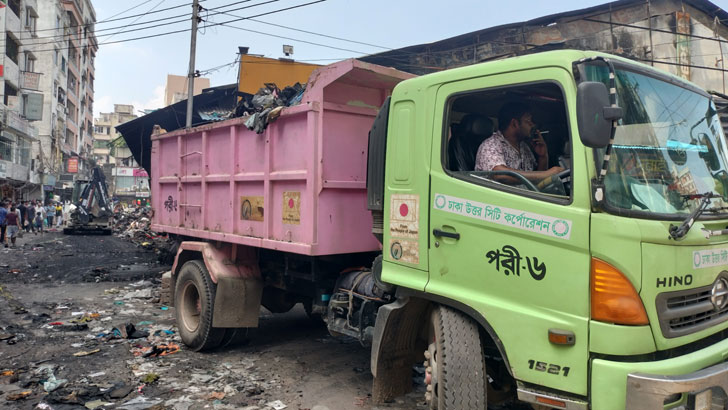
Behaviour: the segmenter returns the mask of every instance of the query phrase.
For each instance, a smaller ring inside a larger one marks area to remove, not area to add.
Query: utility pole
[[[192,25],[190,49],[190,60],[188,76],[188,96],[187,103],[186,124],[186,128],[191,128],[192,124],[194,89],[195,67],[196,43],[198,27],[198,21],[199,9],[198,0],[194,0],[193,3]]]

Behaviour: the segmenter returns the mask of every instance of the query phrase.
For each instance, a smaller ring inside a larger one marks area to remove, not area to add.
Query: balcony
[[[11,32],[16,38],[21,38],[20,33],[21,35],[21,22],[19,16],[9,7],[5,7],[6,13],[5,27],[7,31]]]
[[[20,72],[17,64],[11,59],[6,55],[4,59],[4,79],[12,85],[16,89],[20,88]]]
[[[0,177],[25,182],[29,181],[29,167],[21,165],[16,163],[3,160],[0,160]]]
[[[38,137],[38,131],[32,124],[20,115],[20,113],[10,108],[0,104],[0,119],[6,126],[15,132],[29,137],[36,138]]]
[[[23,71],[20,78],[21,88],[27,89],[34,90],[38,91],[39,89],[40,79],[41,73],[31,72],[27,71]]]

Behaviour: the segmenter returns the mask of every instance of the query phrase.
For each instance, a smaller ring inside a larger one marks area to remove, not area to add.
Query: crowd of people
[[[43,234],[46,229],[52,229],[62,227],[67,219],[70,208],[68,204],[62,204],[56,201],[46,201],[36,200],[15,202],[10,200],[5,199],[0,202],[0,243],[5,247],[14,247],[18,236],[24,232],[38,234]]]

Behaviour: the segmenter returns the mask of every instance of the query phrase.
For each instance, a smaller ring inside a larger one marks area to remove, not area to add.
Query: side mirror
[[[612,121],[622,117],[622,108],[611,106],[607,88],[603,83],[586,81],[579,84],[577,92],[577,111],[578,127],[581,141],[585,146],[593,148],[603,148],[607,146],[611,137],[612,127]]]

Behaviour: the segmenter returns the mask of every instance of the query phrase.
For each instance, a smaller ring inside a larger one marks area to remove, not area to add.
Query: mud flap
[[[419,360],[425,360],[421,356],[425,348],[418,349],[417,343],[419,334],[424,322],[424,315],[428,304],[422,300],[403,297],[392,303],[381,306],[378,311],[373,338],[371,356],[371,370],[374,377],[372,389],[372,398],[375,403],[387,402],[412,390],[412,366]]]
[[[258,325],[263,286],[262,280],[255,278],[218,277],[214,307],[213,322],[213,327],[231,328],[252,327],[257,327]]]

